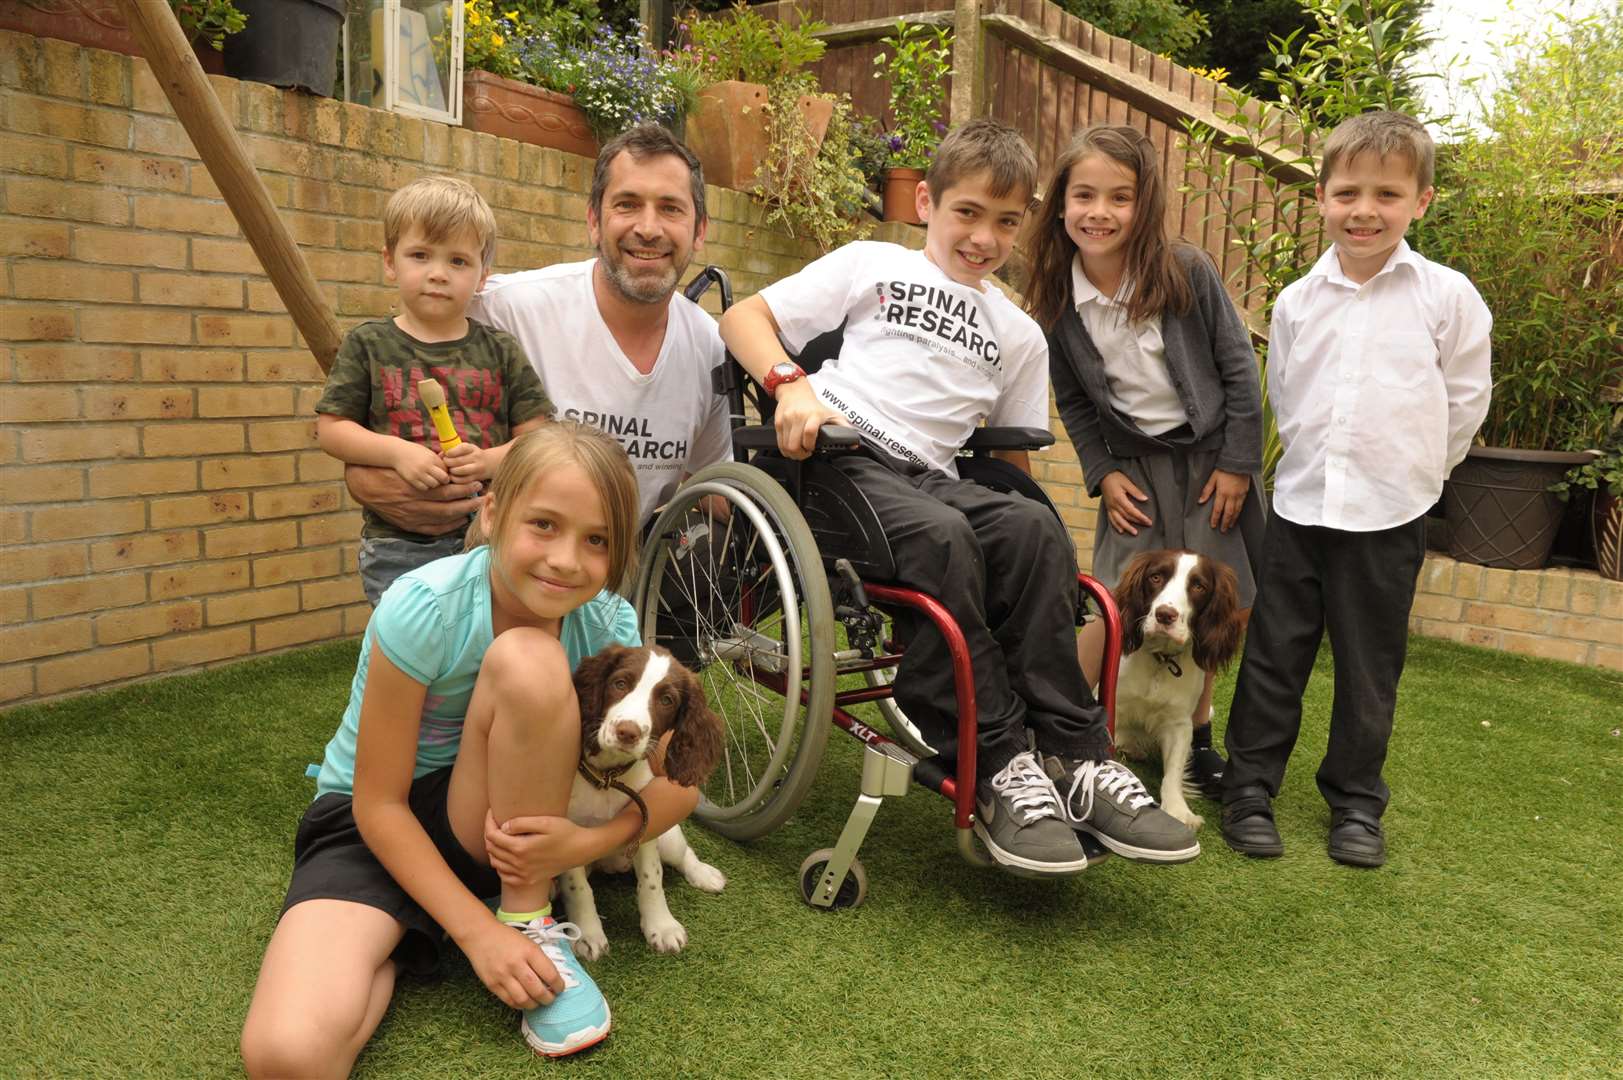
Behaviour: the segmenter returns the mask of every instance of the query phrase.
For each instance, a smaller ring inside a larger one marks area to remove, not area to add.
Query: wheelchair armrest
[[[1045,429],[1022,427],[983,427],[975,430],[963,446],[963,450],[978,454],[990,451],[1007,451],[1030,450],[1046,448],[1055,442],[1054,434]]]
[[[765,425],[737,427],[732,434],[735,446],[747,450],[775,450],[778,444],[775,428]],[[816,449],[820,451],[848,451],[856,449],[860,444],[860,437],[854,429],[834,424],[825,424],[820,430]]]

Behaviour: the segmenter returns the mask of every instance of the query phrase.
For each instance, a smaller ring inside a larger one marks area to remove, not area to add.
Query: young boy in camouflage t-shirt
[[[466,319],[467,303],[488,277],[495,248],[495,221],[490,208],[468,183],[450,177],[429,177],[397,190],[384,209],[385,274],[399,289],[399,315],[358,325],[344,339],[317,407],[317,439],[323,450],[345,463],[391,468],[418,491],[453,482],[489,481],[499,466],[511,439],[549,420],[554,408],[515,338]],[[365,594],[374,607],[396,576],[462,549],[463,535],[430,536],[399,529],[368,508],[364,510],[360,567]],[[419,401],[417,383],[430,377],[439,383],[462,444],[442,453],[426,407]]]

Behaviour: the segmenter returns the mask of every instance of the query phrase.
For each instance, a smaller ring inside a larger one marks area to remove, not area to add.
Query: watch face
[[[797,365],[791,362],[782,362],[772,366],[771,373],[779,379],[788,379],[796,377],[800,374],[800,370]]]

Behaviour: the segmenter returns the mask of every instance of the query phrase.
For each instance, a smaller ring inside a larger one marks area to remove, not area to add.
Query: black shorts
[[[405,927],[405,935],[391,956],[403,970],[422,975],[438,968],[446,935],[434,920],[395,880],[368,848],[354,820],[351,796],[333,792],[318,797],[306,810],[295,838],[295,864],[282,911],[311,899],[336,899],[364,904],[386,912]],[[495,871],[481,864],[462,847],[449,823],[447,799],[452,767],[441,768],[412,781],[408,798],[412,811],[454,874],[474,895],[482,898],[500,895],[500,881]]]

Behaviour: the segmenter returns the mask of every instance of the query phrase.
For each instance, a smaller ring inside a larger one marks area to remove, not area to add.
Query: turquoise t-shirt
[[[317,797],[332,792],[352,795],[359,719],[373,644],[401,671],[426,686],[413,779],[454,763],[459,749],[463,723],[482,659],[493,639],[491,619],[492,594],[489,579],[490,548],[482,546],[470,552],[437,560],[399,577],[382,598],[366,629],[349,703],[339,729],[327,745],[317,777]],[[583,659],[612,644],[639,645],[640,637],[633,607],[621,597],[605,590],[563,618],[560,636],[572,671]]]

